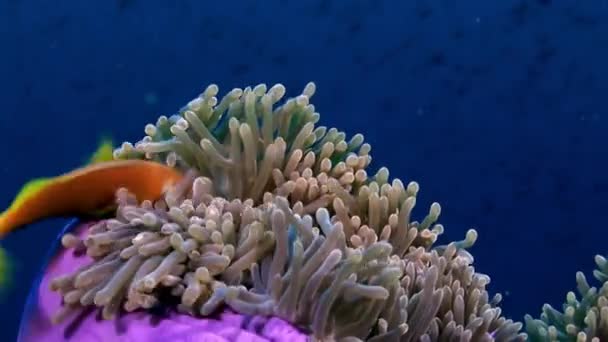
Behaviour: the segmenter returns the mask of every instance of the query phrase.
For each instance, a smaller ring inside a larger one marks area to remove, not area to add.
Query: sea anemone
[[[155,124],[145,125],[146,136],[136,144],[124,143],[114,154],[115,159],[149,159],[182,169],[186,177],[157,201],[140,201],[123,188],[116,195],[118,207],[114,217],[94,224],[83,239],[71,234],[64,235],[63,246],[88,254],[95,262],[53,280],[50,287],[61,294],[65,304],[55,318],[59,321],[69,312],[94,305],[100,307],[104,318],[111,319],[122,309],[129,311],[154,307],[168,295],[177,299],[176,310],[194,316],[207,316],[225,305],[242,314],[276,316],[303,328],[317,340],[372,341],[508,341],[523,340],[522,325],[501,316],[500,294],[490,298],[486,288],[491,278],[474,270],[472,256],[466,251],[478,238],[475,230],[468,231],[464,240],[438,246],[434,244],[444,227],[436,223],[442,207],[435,202],[421,222],[410,220],[419,187],[414,181],[406,185],[398,179],[390,180],[387,168],[381,168],[371,177],[367,172],[371,163],[370,146],[359,133],[347,141],[345,133],[334,128],[314,127],[320,118],[310,100],[317,87],[309,82],[300,95],[281,103],[286,91],[282,84],[232,90],[218,102],[218,86],[212,85],[172,117],[161,116]]]
[[[563,305],[563,311],[558,311],[548,304],[543,305],[541,319],[534,319],[529,315],[525,315],[526,329],[529,334],[529,340],[533,342],[565,341],[580,342],[588,341],[597,342],[608,340],[608,261],[602,255],[596,255],[595,260],[597,268],[593,273],[594,277],[602,284],[601,288],[591,287],[583,272],[577,272],[576,277],[577,289],[580,297],[580,301],[574,292],[569,292],[566,297],[566,301]]]

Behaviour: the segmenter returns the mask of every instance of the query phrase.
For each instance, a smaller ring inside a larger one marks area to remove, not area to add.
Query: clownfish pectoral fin
[[[92,211],[86,215],[87,217],[95,219],[99,219],[106,218],[110,215],[115,213],[116,211],[116,204],[111,204],[107,206],[96,210]]]

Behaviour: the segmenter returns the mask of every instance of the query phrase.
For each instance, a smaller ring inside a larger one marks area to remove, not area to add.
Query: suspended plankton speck
[[[158,102],[158,96],[156,92],[152,91],[145,93],[144,96],[144,103],[149,106],[156,105]]]

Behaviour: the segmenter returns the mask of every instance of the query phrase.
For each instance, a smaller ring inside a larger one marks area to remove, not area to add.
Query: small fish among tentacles
[[[183,178],[183,174],[176,169],[157,162],[140,160],[113,160],[112,153],[112,143],[105,139],[92,157],[88,165],[56,177],[36,179],[25,184],[9,208],[0,215],[0,238],[27,225],[47,218],[75,216],[79,217],[96,216],[103,214],[114,208],[115,192],[121,188],[127,188],[140,201],[158,199],[173,185]],[[9,272],[11,268],[6,251],[0,248],[0,288],[6,285],[10,281]]]

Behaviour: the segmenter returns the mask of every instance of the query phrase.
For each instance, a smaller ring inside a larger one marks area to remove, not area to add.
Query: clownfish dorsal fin
[[[92,155],[89,160],[89,164],[93,164],[110,161],[114,160],[113,155],[114,148],[113,147],[112,140],[108,137],[103,137],[96,151]]]

